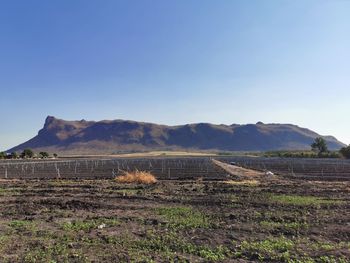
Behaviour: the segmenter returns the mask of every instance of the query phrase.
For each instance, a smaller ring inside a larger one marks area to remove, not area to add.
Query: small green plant
[[[237,248],[236,257],[245,257],[249,259],[258,259],[261,261],[275,260],[285,262],[290,258],[290,250],[295,249],[295,244],[292,240],[282,237],[280,238],[273,238],[260,241],[253,241],[251,242],[247,241],[243,241]]]
[[[61,262],[88,262],[87,259],[81,251],[70,248],[69,243],[62,239],[63,240],[57,240],[55,243],[44,246],[39,246],[34,248],[26,253],[24,257],[24,262],[32,263],[41,262],[48,262],[52,263]]]
[[[324,205],[339,204],[343,202],[341,200],[323,199],[318,197],[308,196],[288,195],[275,195],[273,194],[268,197],[269,200],[275,202],[288,205],[303,206],[320,205]]]
[[[312,242],[310,246],[313,250],[318,251],[323,251],[340,250],[345,249],[350,250],[350,243],[342,242],[338,243],[326,242],[325,241],[323,242],[317,241],[319,242]]]
[[[344,158],[349,159],[350,159],[350,146],[345,147],[341,148],[340,153]]]
[[[18,195],[19,193],[17,189],[15,188],[0,188],[0,196],[5,196]]]
[[[34,228],[34,223],[32,221],[20,220],[14,220],[10,222],[7,225],[13,229],[18,231],[31,230]]]
[[[296,234],[303,230],[306,230],[309,226],[307,223],[303,222],[281,222],[265,221],[261,221],[260,224],[263,228],[265,228],[269,230],[277,230],[286,232]]]
[[[194,210],[190,207],[164,207],[162,208],[157,208],[156,210],[158,214],[168,221],[169,227],[182,229],[183,228],[209,228],[211,224],[210,223],[209,217],[202,213]]]
[[[185,253],[198,256],[210,262],[221,261],[228,257],[231,253],[229,249],[223,246],[220,246],[212,248],[211,247],[198,245],[186,241],[179,237],[177,233],[173,232],[169,232],[165,234],[161,235],[157,235],[151,231],[146,237],[146,239],[139,240],[134,242],[133,245],[136,249],[143,251],[144,250],[157,251],[165,253],[169,255],[176,252]]]
[[[7,158],[7,154],[4,152],[0,152],[0,159],[6,159]]]
[[[8,224],[10,227],[16,228],[19,228],[27,225],[29,222],[20,220],[14,220],[12,221]]]

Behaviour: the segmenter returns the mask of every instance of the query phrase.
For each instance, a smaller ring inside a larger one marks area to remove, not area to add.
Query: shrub
[[[157,182],[157,181],[154,175],[153,176],[150,172],[144,171],[135,171],[133,172],[125,172],[125,174],[116,178],[117,182],[122,183],[129,183],[148,184],[153,184]]]
[[[17,152],[12,152],[10,156],[11,159],[18,159],[19,156],[18,156]]]
[[[343,156],[344,157],[348,159],[350,159],[350,146],[346,147],[341,148],[340,152]]]
[[[49,157],[49,153],[45,152],[40,152],[39,154],[40,158],[45,159],[43,158],[48,158]]]
[[[6,157],[7,156],[5,152],[0,152],[0,159],[5,159]]]
[[[24,149],[21,155],[21,158],[33,158],[34,156],[34,152],[30,149]]]

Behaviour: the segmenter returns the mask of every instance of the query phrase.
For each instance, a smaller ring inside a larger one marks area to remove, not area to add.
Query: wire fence
[[[268,158],[246,157],[223,157],[218,159],[225,162],[235,162],[237,165],[248,168],[263,171],[270,171],[274,173],[290,177],[319,180],[350,180],[350,161],[343,159],[336,159],[290,158]]]
[[[148,158],[126,159],[94,159],[60,160],[9,160],[0,162],[0,178],[7,179],[47,179],[51,178],[66,179],[76,179],[113,178],[128,171],[149,171],[155,175],[158,179],[166,179],[170,180],[181,179],[195,179],[200,177],[210,180],[222,179],[227,173],[213,163],[210,158],[204,158]]]

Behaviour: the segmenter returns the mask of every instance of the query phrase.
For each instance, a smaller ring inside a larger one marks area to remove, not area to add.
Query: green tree
[[[39,154],[40,158],[45,159],[43,158],[48,158],[49,157],[49,153],[45,152],[40,152]]]
[[[5,152],[0,152],[0,159],[5,159],[7,156]]]
[[[12,152],[10,156],[11,159],[18,159],[19,156],[18,156],[17,152]]]
[[[57,155],[59,154],[55,153],[53,154],[54,158],[57,158],[59,156]]]
[[[34,152],[30,149],[24,149],[21,155],[21,158],[33,158],[34,156]]]
[[[319,156],[323,154],[324,153],[328,152],[328,149],[327,144],[324,138],[320,137],[317,137],[313,143],[311,145],[312,150],[318,153]]]
[[[350,159],[350,144],[349,146],[341,148],[340,152],[342,155],[344,157],[348,159]]]

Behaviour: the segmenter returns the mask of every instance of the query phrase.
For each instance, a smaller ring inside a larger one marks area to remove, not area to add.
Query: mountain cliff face
[[[124,120],[102,121],[97,122],[91,121],[67,121],[48,116],[43,127],[36,136],[28,141],[9,150],[10,151],[20,151],[26,148],[31,148],[37,151],[42,150],[52,152],[76,154],[106,154],[127,151],[166,150],[208,150],[231,151],[256,151],[279,150],[301,150],[310,149],[310,145],[314,139],[320,135],[310,130],[289,124],[265,124],[261,123],[244,125],[217,125],[206,123],[190,124],[178,126],[170,126]],[[338,149],[345,145],[332,136],[324,136],[330,149]]]

